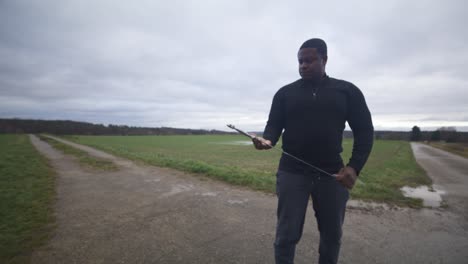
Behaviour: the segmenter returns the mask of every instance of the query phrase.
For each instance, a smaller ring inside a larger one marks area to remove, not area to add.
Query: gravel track
[[[34,136],[30,136],[32,143],[46,157],[57,172],[57,198],[55,202],[56,229],[49,243],[34,252],[32,262],[39,263],[273,263],[273,245],[275,224],[276,196],[229,185],[203,177],[168,169],[142,165],[84,146],[58,139],[63,142],[84,150],[92,155],[112,160],[119,165],[119,170],[114,172],[100,172],[80,167],[74,158],[62,154]],[[468,263],[468,221],[467,214],[468,160],[453,157],[443,152],[424,145],[412,144],[417,159],[437,185],[445,189],[448,193],[443,197],[448,206],[442,209],[414,209],[391,207],[384,205],[361,205],[356,201],[351,201],[347,209],[340,263]],[[317,261],[318,234],[312,208],[309,206],[303,237],[297,249],[296,263],[313,263]]]

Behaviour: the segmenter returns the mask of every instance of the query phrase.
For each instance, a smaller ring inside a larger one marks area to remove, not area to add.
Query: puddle
[[[195,187],[191,184],[186,185],[182,184],[176,184],[172,186],[171,185],[171,190],[168,192],[163,194],[162,196],[165,197],[171,196],[177,194],[188,191],[192,190]]]
[[[373,202],[357,200],[349,200],[347,203],[347,208],[356,209],[378,210],[388,210],[396,208],[393,206],[389,206],[388,204],[382,203]]]
[[[423,201],[423,205],[427,207],[440,207],[442,200],[441,195],[445,194],[445,191],[442,190],[435,187],[434,185],[432,189],[431,189],[427,186],[421,186],[414,188],[413,188],[405,186],[400,189],[405,197],[418,198],[422,199]]]
[[[158,182],[161,180],[159,179],[150,179],[146,180],[143,181],[147,182]]]
[[[232,205],[239,204],[243,204],[249,201],[248,199],[237,200],[231,199],[232,200],[228,200],[227,202]]]
[[[217,193],[213,192],[204,192],[206,193],[202,193],[201,196],[204,196],[213,197],[217,196]]]
[[[252,141],[248,140],[241,140],[237,141],[233,141],[217,142],[213,144],[233,145],[251,145],[253,144]]]

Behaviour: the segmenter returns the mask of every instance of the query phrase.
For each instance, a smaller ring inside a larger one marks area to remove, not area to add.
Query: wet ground
[[[50,160],[57,173],[57,199],[55,205],[57,228],[49,243],[35,252],[33,256],[33,263],[273,263],[273,244],[275,224],[276,196],[232,186],[205,178],[172,170],[137,164],[90,148],[70,143],[94,155],[110,159],[121,167],[118,172],[98,172],[81,168],[73,158],[61,154],[32,135],[31,141]],[[453,160],[437,150],[421,145],[413,145],[418,160],[434,179],[434,183],[444,187],[447,193],[441,197],[447,201],[447,208],[412,210],[376,204],[367,204],[356,201],[349,202],[345,223],[340,263],[464,263],[468,257],[468,225],[466,201],[467,195],[467,160]],[[303,238],[297,248],[296,263],[313,263],[317,260],[318,234],[311,206],[307,215]],[[443,174],[425,163],[433,164],[439,160],[438,168],[442,168]],[[450,167],[443,171],[444,166]]]
[[[446,192],[439,187],[437,186],[432,185],[430,186],[420,186],[413,188],[406,186],[402,187],[401,190],[402,191],[404,196],[414,198],[422,199],[423,201],[423,206],[428,207],[432,207],[436,208],[441,206],[442,204],[442,195],[446,194]]]

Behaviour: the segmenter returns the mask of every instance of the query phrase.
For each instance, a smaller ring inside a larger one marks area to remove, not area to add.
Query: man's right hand
[[[261,137],[255,137],[253,138],[252,139],[253,143],[256,149],[261,150],[270,149],[272,148],[272,144],[270,140],[267,140]]]

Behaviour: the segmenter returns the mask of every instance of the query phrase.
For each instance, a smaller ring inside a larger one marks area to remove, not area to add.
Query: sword
[[[280,150],[269,144],[267,144],[270,148],[281,151],[284,154],[306,165],[307,165],[317,171],[328,176],[333,177],[331,178],[336,178],[336,176],[329,173],[305,161],[283,150]],[[254,138],[255,140],[256,136],[251,135],[237,128],[233,125],[231,124],[227,124],[227,128],[228,127],[234,130],[235,130],[241,134],[248,137],[253,140]]]

